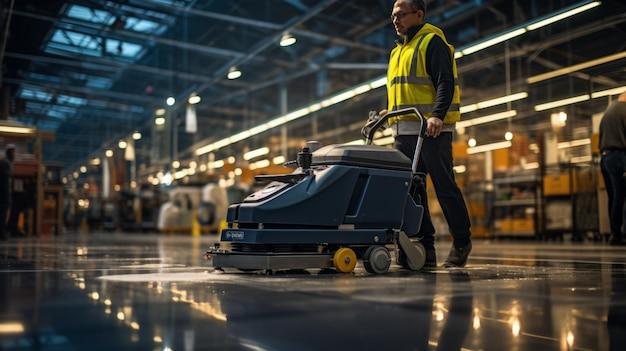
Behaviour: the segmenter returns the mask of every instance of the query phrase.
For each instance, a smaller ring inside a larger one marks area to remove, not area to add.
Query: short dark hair
[[[426,13],[426,4],[424,0],[396,0],[396,2],[399,1],[405,2],[409,4],[412,7],[417,10],[420,10],[424,12],[425,15]]]

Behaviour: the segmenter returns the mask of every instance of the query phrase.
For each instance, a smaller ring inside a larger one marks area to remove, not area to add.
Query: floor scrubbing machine
[[[395,250],[397,263],[410,270],[421,270],[425,261],[425,250],[419,242],[412,242],[405,233],[418,233],[423,213],[419,198],[411,195],[424,177],[416,171],[425,131],[424,118],[416,108],[409,108],[391,112],[383,117],[372,115],[361,131],[365,139],[365,145],[342,144],[325,146],[312,152],[307,146],[298,153],[296,170],[291,174],[257,176],[257,180],[270,182],[266,187],[248,196],[240,203],[229,206],[227,217],[228,227],[221,232],[221,242],[212,247],[205,255],[214,268],[235,268],[245,271],[263,270],[267,273],[280,270],[316,268],[333,268],[340,272],[351,272],[360,258],[367,272],[379,274],[387,272],[392,262],[391,250]],[[374,135],[390,117],[415,114],[421,124],[414,158],[412,162],[398,150],[372,145]]]

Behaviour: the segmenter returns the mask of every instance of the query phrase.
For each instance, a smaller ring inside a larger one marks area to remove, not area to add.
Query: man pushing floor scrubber
[[[453,169],[452,150],[452,140],[455,122],[460,121],[460,92],[453,46],[448,43],[442,30],[424,21],[426,10],[424,0],[398,0],[394,3],[391,17],[396,33],[401,38],[391,53],[387,76],[388,110],[392,111],[408,107],[417,107],[427,119],[426,136],[419,162],[418,171],[430,175],[436,193],[453,238],[453,245],[449,255],[444,264],[445,267],[462,267],[466,264],[471,248],[469,216],[463,197],[455,181]],[[395,147],[408,157],[412,158],[421,122],[416,121],[414,116],[406,115],[389,119],[395,137]],[[430,218],[425,187],[418,187],[419,195],[425,208],[425,213],[419,236],[426,250],[426,267],[435,267],[437,262],[434,245],[434,236],[435,230]],[[379,113],[385,115],[387,109]]]
[[[396,31],[403,39],[391,53],[387,81],[388,109],[372,116],[362,131],[367,145],[330,145],[316,151],[306,147],[299,153],[294,174],[256,177],[271,182],[268,186],[229,208],[227,219],[229,228],[222,231],[221,242],[207,252],[207,257],[214,267],[269,271],[291,269],[332,267],[341,272],[351,272],[360,258],[369,273],[386,273],[391,263],[391,250],[395,250],[398,264],[413,271],[436,266],[434,243],[434,229],[428,212],[424,180],[426,172],[431,175],[437,194],[454,237],[453,246],[444,267],[463,267],[471,250],[468,214],[461,194],[455,182],[452,167],[451,140],[455,122],[459,120],[459,90],[456,84],[456,66],[453,47],[448,45],[441,30],[423,22],[426,9],[422,0],[399,0],[394,3],[392,18]],[[397,150],[371,145],[374,133],[387,123],[393,127]],[[412,242],[407,235],[422,237],[418,242]]]

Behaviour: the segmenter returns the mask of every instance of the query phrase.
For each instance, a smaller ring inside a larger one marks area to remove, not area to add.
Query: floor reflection
[[[477,243],[476,256],[467,269],[416,274],[395,269],[385,276],[371,276],[359,269],[352,275],[292,272],[271,276],[252,274],[219,274],[203,265],[201,250],[209,244],[207,239],[144,237],[113,236],[81,237],[42,241],[16,241],[0,244],[0,350],[128,349],[157,350],[233,349],[274,350],[355,349],[444,350],[622,350],[626,339],[626,250],[600,247],[553,245]]]

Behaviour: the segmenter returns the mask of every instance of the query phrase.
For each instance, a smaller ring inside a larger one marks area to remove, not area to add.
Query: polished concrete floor
[[[626,350],[626,249],[593,244],[546,244],[527,242],[476,242],[468,268],[420,273],[405,272],[396,267],[386,276],[370,276],[359,266],[354,274],[319,274],[315,272],[266,276],[259,274],[214,272],[205,265],[202,254],[214,239],[177,236],[102,234],[0,242],[0,350],[218,350],[434,350]],[[440,243],[439,261],[444,260],[449,244]]]

